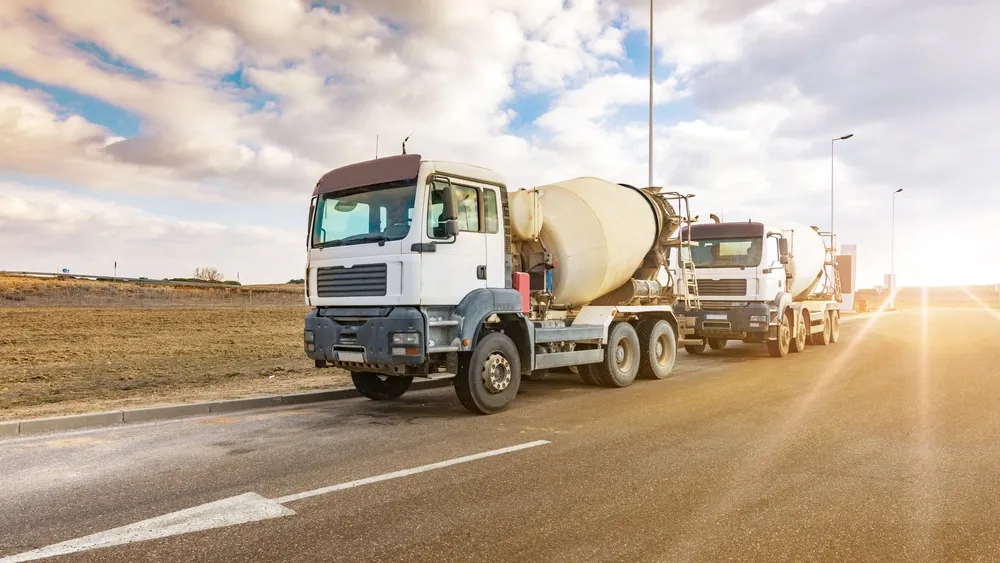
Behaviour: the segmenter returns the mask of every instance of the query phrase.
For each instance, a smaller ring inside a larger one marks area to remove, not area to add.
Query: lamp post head
[[[839,140],[846,140],[851,138],[855,135],[853,134],[849,134],[839,137]]]
[[[899,193],[903,191],[903,190],[904,189],[900,188],[894,191],[896,192],[893,193]]]

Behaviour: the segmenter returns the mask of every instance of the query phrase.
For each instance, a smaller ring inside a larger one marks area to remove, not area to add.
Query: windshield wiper
[[[383,244],[391,239],[383,234],[377,233],[367,233],[365,234],[355,235],[341,239],[337,239],[320,243],[315,245],[315,248],[319,248],[334,247],[344,245],[357,244],[361,243],[376,242]]]

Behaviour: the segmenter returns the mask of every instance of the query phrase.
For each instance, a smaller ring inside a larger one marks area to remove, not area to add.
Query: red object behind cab
[[[521,312],[529,312],[530,308],[530,299],[529,288],[530,278],[528,273],[520,272],[514,272],[512,281],[513,288],[517,290],[521,297]]]

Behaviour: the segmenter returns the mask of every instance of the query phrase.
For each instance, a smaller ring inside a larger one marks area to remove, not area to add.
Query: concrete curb
[[[0,437],[16,437],[56,431],[76,430],[93,427],[189,417],[217,413],[235,412],[281,406],[295,405],[361,397],[360,393],[354,388],[340,389],[208,402],[158,406],[46,418],[11,421],[0,421]],[[410,388],[411,391],[444,387],[452,385],[451,379],[427,381],[414,381]]]

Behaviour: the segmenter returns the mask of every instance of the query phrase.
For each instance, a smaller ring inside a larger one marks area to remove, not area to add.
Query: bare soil
[[[351,386],[349,374],[337,369],[316,369],[302,349],[302,323],[308,308],[302,305],[200,305],[199,300],[212,301],[211,288],[193,296],[194,305],[174,296],[168,305],[141,306],[146,298],[130,298],[119,292],[113,306],[0,306],[0,420],[45,417],[121,408],[239,398]],[[54,301],[52,290],[34,291],[39,300]],[[71,282],[72,286],[103,285],[98,282]],[[10,289],[9,279],[0,278],[0,289]],[[19,289],[32,288],[32,282],[20,282]],[[35,282],[34,288],[45,287],[45,282]]]

